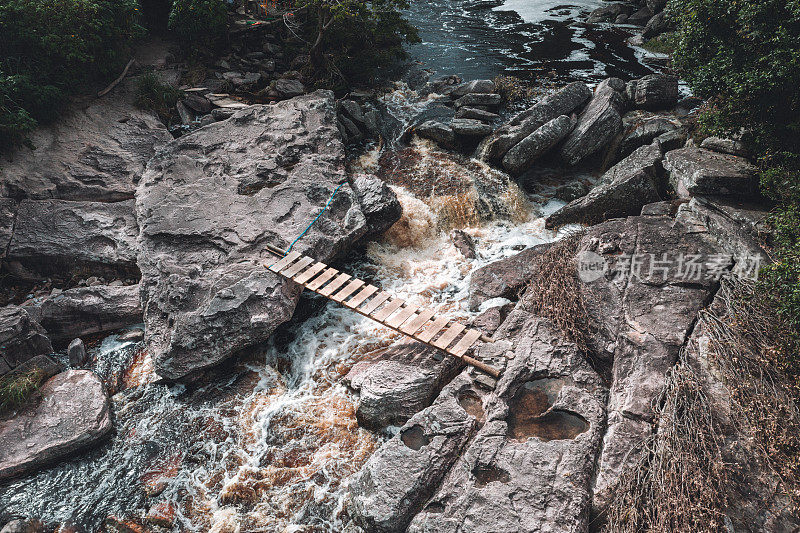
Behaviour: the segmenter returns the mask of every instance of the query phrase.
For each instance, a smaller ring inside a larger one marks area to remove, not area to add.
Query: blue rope
[[[346,182],[341,182],[338,186],[334,191],[328,200],[321,212],[317,216],[289,246],[286,251],[286,255],[291,251],[293,246],[308,232],[316,221],[326,212],[334,198],[334,197],[339,190],[344,184]]]

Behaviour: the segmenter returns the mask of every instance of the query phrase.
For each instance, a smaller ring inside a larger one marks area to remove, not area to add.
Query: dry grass
[[[0,379],[0,413],[4,413],[20,407],[40,385],[44,377],[44,373],[37,369],[33,369],[26,372],[6,375]]]
[[[533,96],[536,93],[529,83],[516,77],[510,76],[498,76],[493,79],[496,88],[496,92],[502,96],[505,102],[510,103]]]
[[[780,345],[781,323],[768,299],[759,294],[754,285],[746,280],[725,278],[713,306],[700,314],[698,323],[709,342],[707,348],[709,357],[730,394],[729,411],[724,420],[708,399],[702,380],[692,369],[683,350],[677,365],[671,371],[657,411],[658,430],[645,446],[641,461],[623,476],[613,493],[616,497],[607,510],[605,531],[619,533],[646,531],[727,532],[723,517],[737,501],[737,494],[752,492],[753,487],[740,486],[744,481],[730,457],[728,437],[731,433],[739,434],[741,442],[752,443],[751,463],[766,465],[779,481],[778,491],[794,502],[795,511],[800,500],[800,416],[791,384],[781,369],[781,357],[775,346]]]

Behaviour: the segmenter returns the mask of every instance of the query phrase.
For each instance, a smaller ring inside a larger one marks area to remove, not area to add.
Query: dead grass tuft
[[[10,411],[23,405],[34,391],[38,389],[44,377],[44,373],[38,369],[32,369],[25,372],[8,374],[0,379],[0,413]]]

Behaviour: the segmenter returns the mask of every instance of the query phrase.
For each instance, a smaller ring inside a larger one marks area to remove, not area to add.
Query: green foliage
[[[409,7],[407,0],[303,0],[294,12],[307,13],[306,31],[310,45],[311,73],[321,85],[331,87],[370,83],[374,80],[379,70],[389,66],[406,57],[402,44],[420,42],[417,31],[402,15],[401,11]]]
[[[169,28],[173,30],[183,44],[191,49],[198,47],[209,49],[217,48],[227,39],[227,24],[228,20],[226,4],[221,0],[174,0],[169,17]]]
[[[0,379],[0,413],[15,409],[21,406],[40,385],[43,379],[44,375],[39,369],[33,369],[24,373],[8,374]]]
[[[0,26],[2,33],[0,40],[0,149],[19,142],[38,124],[53,120],[63,106],[64,93],[76,89],[84,89],[91,84],[107,81],[117,74],[129,57],[131,41],[143,31],[138,24],[138,3],[134,0],[4,0],[0,5]]]
[[[676,34],[672,32],[668,32],[650,39],[642,44],[642,48],[652,52],[666,54],[670,54],[674,52],[676,45]]]
[[[137,91],[135,105],[140,108],[153,110],[157,113],[163,122],[169,124],[175,117],[176,112],[175,107],[179,99],[183,96],[183,92],[169,84],[163,83],[156,73],[151,72],[143,75],[139,78],[137,85]]]

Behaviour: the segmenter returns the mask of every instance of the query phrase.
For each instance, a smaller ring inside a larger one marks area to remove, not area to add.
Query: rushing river
[[[157,385],[147,353],[137,344],[120,342],[113,335],[92,349],[96,369],[114,388],[115,435],[97,449],[0,488],[0,519],[14,516],[33,517],[94,532],[107,516],[138,520],[148,511],[175,516],[174,531],[248,532],[261,531],[340,531],[348,525],[345,503],[348,481],[386,437],[359,428],[355,417],[356,399],[343,380],[352,365],[400,340],[397,334],[335,304],[304,300],[305,318],[286,325],[265,345],[216,370],[205,386]],[[375,172],[393,185],[404,207],[404,218],[379,242],[373,243],[341,267],[379,282],[386,291],[447,315],[467,320],[476,314],[466,310],[470,273],[480,266],[559,236],[544,229],[542,215],[559,207],[556,202],[522,192],[502,173],[477,162],[441,152],[419,140],[410,147],[388,153],[370,152],[354,163],[355,169]],[[411,51],[424,65],[440,74],[457,73],[468,79],[509,73],[530,79],[553,70],[558,78],[594,80],[607,75],[633,75],[648,72],[634,52],[621,45],[628,34],[619,28],[590,29],[575,23],[579,15],[600,4],[600,0],[581,0],[568,5],[548,0],[471,1],[463,0],[415,1],[409,15],[426,41]],[[401,88],[385,98],[389,110],[402,121],[412,120],[427,104]],[[447,236],[451,228],[463,228],[477,240],[478,260],[462,258]]]

